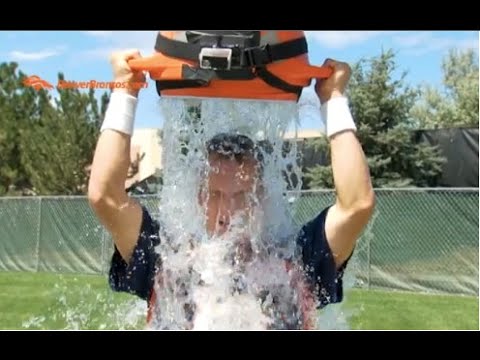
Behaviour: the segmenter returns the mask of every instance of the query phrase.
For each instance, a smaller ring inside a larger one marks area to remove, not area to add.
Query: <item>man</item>
[[[364,153],[355,135],[356,127],[350,113],[345,93],[350,76],[350,69],[347,64],[329,59],[323,64],[334,68],[330,78],[317,82],[315,89],[321,104],[321,114],[325,121],[331,149],[331,161],[336,193],[336,202],[303,227],[296,240],[301,254],[299,262],[303,270],[304,286],[315,298],[319,307],[342,301],[342,280],[343,272],[354,249],[356,241],[370,219],[374,206],[374,194]],[[114,89],[98,142],[92,167],[88,196],[92,207],[101,222],[111,234],[115,244],[115,251],[110,272],[110,284],[114,290],[132,293],[154,304],[156,295],[153,289],[156,276],[162,276],[161,261],[153,248],[163,240],[159,238],[159,225],[141,205],[126,194],[124,187],[130,161],[130,143],[139,88],[127,87]],[[209,141],[207,145],[209,165],[216,170],[210,172],[204,188],[200,190],[198,200],[205,208],[207,232],[211,235],[221,235],[229,231],[232,217],[240,212],[249,213],[251,204],[244,200],[254,191],[258,191],[255,180],[261,176],[261,163],[254,144],[247,137],[220,134]],[[115,53],[111,58],[115,82],[136,83],[146,80],[143,73],[133,73],[126,62],[132,58],[141,57],[137,50]],[[185,315],[192,323],[196,315],[194,303],[184,307]],[[309,319],[302,319],[298,325],[286,324],[279,326],[308,328]],[[248,262],[248,242],[244,249]]]

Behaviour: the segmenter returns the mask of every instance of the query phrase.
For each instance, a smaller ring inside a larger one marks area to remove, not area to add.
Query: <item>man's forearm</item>
[[[355,134],[356,127],[349,109],[347,98],[342,96],[330,99],[322,108],[322,114],[326,120],[327,124],[327,132],[330,141],[331,159],[331,163],[335,187],[337,194],[337,203],[343,210],[353,210],[360,209],[372,201],[373,192],[369,172],[368,165],[362,148]]]
[[[133,124],[137,102],[137,98],[128,94],[120,93],[112,93],[111,100],[102,127],[100,136],[98,140],[93,162],[89,187],[89,193],[95,197],[100,197],[118,199],[125,197],[125,184],[130,164],[130,151],[131,135],[133,131]]]
[[[332,136],[330,140],[331,154],[331,163],[335,187],[337,195],[337,202],[340,207],[345,210],[361,210],[362,208],[369,207],[373,196],[373,192],[368,167],[364,153],[355,133],[351,129]]]
[[[110,129],[106,129],[101,134],[98,141],[92,166],[89,191],[96,193],[99,196],[107,196],[116,198],[124,196],[125,192],[125,183],[130,163],[130,145],[131,139],[129,135]]]

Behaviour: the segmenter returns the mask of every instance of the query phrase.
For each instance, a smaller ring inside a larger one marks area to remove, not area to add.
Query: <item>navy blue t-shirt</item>
[[[319,309],[329,304],[341,302],[343,298],[343,286],[342,279],[348,260],[337,270],[334,259],[325,235],[325,218],[329,208],[325,208],[319,215],[303,226],[296,239],[301,254],[304,270],[313,292],[319,301]],[[109,276],[110,287],[115,291],[127,292],[149,301],[153,288],[155,276],[158,270],[159,255],[155,250],[156,246],[160,244],[159,231],[159,225],[157,221],[153,220],[146,209],[142,207],[143,213],[140,235],[130,261],[128,265],[122,258],[116,247],[113,254]]]

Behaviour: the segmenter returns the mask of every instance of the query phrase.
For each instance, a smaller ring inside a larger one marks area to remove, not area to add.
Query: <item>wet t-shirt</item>
[[[326,238],[325,229],[325,219],[329,208],[325,208],[320,214],[303,226],[297,236],[296,241],[301,259],[300,263],[304,272],[306,281],[311,292],[317,301],[316,308],[322,308],[329,304],[342,302],[343,296],[343,286],[342,279],[348,260],[337,270],[332,253]],[[143,207],[143,215],[140,234],[129,263],[124,261],[116,247],[113,254],[109,274],[109,284],[113,290],[132,294],[147,301],[151,301],[156,275],[161,271],[159,263],[159,254],[155,251],[155,247],[160,244],[159,223],[153,219],[147,210]]]

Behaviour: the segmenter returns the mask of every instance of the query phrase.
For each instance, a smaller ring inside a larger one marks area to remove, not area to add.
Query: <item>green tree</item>
[[[479,116],[478,112],[479,102],[479,75],[478,56],[473,49],[465,50],[451,49],[442,61],[443,79],[443,84],[444,88],[439,90],[430,86],[423,86],[421,99],[413,108],[411,112],[412,116],[416,121],[415,126],[419,128],[428,129],[460,127],[478,127],[479,123]]]
[[[16,195],[21,194],[31,188],[31,183],[27,173],[21,162],[20,139],[20,135],[23,129],[28,126],[29,121],[34,121],[42,116],[39,104],[48,101],[48,94],[46,90],[36,90],[23,84],[26,75],[19,70],[17,63],[0,63],[0,195]]]
[[[413,144],[409,128],[412,122],[409,116],[409,111],[417,99],[418,92],[406,85],[405,80],[406,73],[401,74],[397,79],[393,76],[397,69],[394,52],[389,50],[369,59],[362,59],[352,66],[352,76],[348,90],[351,110],[357,125],[358,130],[357,134],[367,156],[373,183],[375,187],[428,186],[434,186],[442,169],[443,160],[437,148],[424,144]],[[310,188],[333,187],[332,173],[330,164],[324,164],[307,169],[305,178]],[[320,138],[309,144],[318,150],[327,152],[329,158],[328,139]]]
[[[42,116],[38,119],[30,119],[30,125],[22,130],[20,139],[21,153],[21,161],[37,194],[53,195],[55,194],[72,195],[85,193],[89,174],[89,167],[91,163],[100,125],[105,112],[108,101],[107,93],[102,95],[100,108],[94,94],[94,90],[90,89],[88,94],[77,89],[58,89],[59,98],[39,102]],[[64,76],[60,73],[57,78],[64,81]]]

